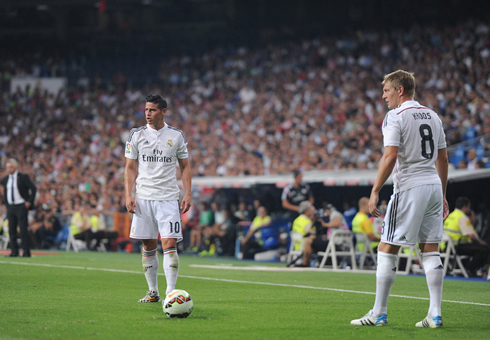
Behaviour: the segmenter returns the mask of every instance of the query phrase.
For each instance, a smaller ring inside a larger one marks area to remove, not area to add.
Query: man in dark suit
[[[11,253],[9,257],[19,257],[19,247],[17,241],[17,226],[20,226],[20,234],[22,242],[23,253],[23,257],[30,257],[30,240],[28,232],[28,210],[33,208],[37,188],[26,173],[17,172],[18,162],[14,159],[9,159],[6,164],[8,175],[1,179],[0,183],[4,190],[3,201],[7,208],[7,217],[9,226],[9,230],[11,249]]]

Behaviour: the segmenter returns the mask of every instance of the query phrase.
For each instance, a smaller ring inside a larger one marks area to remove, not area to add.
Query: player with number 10
[[[163,121],[167,110],[167,102],[159,95],[151,95],[146,96],[145,115],[148,124],[131,130],[125,149],[126,162],[125,171],[125,190],[126,208],[133,216],[130,233],[130,237],[134,239],[141,239],[143,244],[142,261],[149,291],[139,302],[161,302],[157,279],[159,263],[157,250],[158,242],[158,234],[160,234],[163,252],[163,266],[167,283],[166,294],[175,289],[179,267],[179,258],[177,252],[177,242],[182,241],[182,230],[181,213],[188,211],[191,205],[191,173],[188,157],[187,142],[182,131],[170,126]],[[180,168],[185,194],[179,206],[180,189],[177,184],[176,173],[177,162]]]
[[[436,328],[442,327],[441,307],[443,280],[443,268],[437,245],[442,241],[443,231],[443,220],[448,214],[446,195],[448,164],[445,136],[440,118],[435,112],[414,100],[415,90],[415,79],[413,74],[402,70],[398,70],[385,76],[383,83],[383,98],[387,103],[390,110],[385,117],[382,128],[385,148],[368,204],[370,213],[377,218],[380,214],[377,208],[380,190],[392,172],[394,188],[383,223],[381,241],[378,247],[378,262],[376,274],[376,296],[374,306],[364,317],[350,321],[354,325],[382,326],[387,324],[387,307],[389,294],[396,277],[397,255],[401,246],[414,246],[418,242],[422,255],[422,260],[430,295],[430,306],[426,317],[414,326]]]

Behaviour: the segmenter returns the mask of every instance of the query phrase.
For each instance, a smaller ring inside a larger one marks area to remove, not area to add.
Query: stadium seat
[[[337,256],[350,256],[351,260],[351,265],[352,269],[356,269],[356,263],[355,248],[353,242],[353,233],[350,231],[336,230],[331,234],[329,242],[325,252],[318,252],[317,255],[323,257],[321,262],[319,268],[324,268],[328,258],[330,257],[332,262],[332,269],[339,269],[338,264]],[[336,250],[336,244],[341,244],[341,250]]]
[[[449,235],[445,234],[443,236],[443,241],[440,245],[440,252],[441,260],[443,260],[444,270],[444,276],[448,273],[454,276],[460,274],[467,278],[469,277],[463,264],[462,260],[467,258],[467,256],[461,256],[457,254],[456,249],[452,240]],[[445,244],[445,248],[441,247],[442,244]],[[451,261],[451,268],[448,267]]]
[[[371,244],[371,242],[365,233],[356,233],[355,236],[357,241],[356,246],[356,255],[359,256],[359,269],[363,270],[368,253],[373,262],[375,267],[377,264],[377,259],[376,255],[373,250]],[[363,248],[358,246],[363,245]]]
[[[464,145],[458,145],[454,150],[452,155],[450,157],[450,163],[457,168],[460,161],[465,158],[465,149]]]

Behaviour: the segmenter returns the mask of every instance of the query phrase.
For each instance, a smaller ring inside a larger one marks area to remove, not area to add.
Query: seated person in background
[[[295,233],[301,235],[303,238],[303,240],[299,239],[291,240],[295,243],[293,247],[294,250],[299,250],[302,244],[306,238],[310,237],[315,230],[313,225],[315,216],[315,209],[312,204],[308,201],[302,201],[298,206],[298,211],[299,215],[293,220],[291,228],[291,234]]]
[[[238,223],[240,225],[248,225],[249,222],[252,221],[249,210],[248,211],[247,206],[245,202],[241,201],[238,206],[238,210],[234,213],[234,216],[239,220]]]
[[[92,242],[90,242],[91,250],[98,250],[101,244],[102,240],[106,239],[108,244],[105,244],[105,248],[110,250],[113,249],[113,244],[114,240],[118,238],[119,234],[113,230],[112,232],[107,230],[104,220],[100,216],[100,211],[95,204],[90,207],[90,213],[91,233],[90,237],[92,241],[95,238],[96,242],[94,246],[91,245]]]
[[[85,241],[87,249],[90,249],[90,246],[93,236],[91,219],[88,213],[86,204],[83,202],[80,203],[76,202],[73,208],[74,212],[71,219],[70,231],[76,240],[81,240]]]
[[[315,218],[314,224],[316,231],[316,235],[312,235],[305,240],[305,243],[303,259],[303,267],[309,267],[310,263],[311,255],[319,251],[325,251],[327,247],[333,231],[340,230],[349,231],[348,225],[343,214],[336,210],[336,208],[331,204],[327,204],[324,211],[324,217],[326,214],[329,218],[329,222],[325,222],[322,218]],[[341,244],[336,244],[336,246],[341,246]]]
[[[205,228],[214,224],[214,216],[213,212],[209,208],[208,202],[202,202],[200,206],[199,223],[191,230],[189,247],[187,251],[197,252],[201,246],[202,240],[202,232]]]
[[[33,245],[33,248],[37,249],[40,248],[41,244],[41,238],[40,231],[43,226],[44,220],[45,211],[42,209],[42,205],[38,205],[36,209],[34,214],[34,218],[29,222],[28,230],[31,241]]]
[[[262,244],[260,228],[267,226],[271,224],[271,219],[269,215],[267,215],[267,211],[265,207],[261,206],[257,210],[257,215],[252,222],[248,231],[245,237],[241,241],[242,254],[244,259],[253,259],[255,254],[262,251]]]
[[[40,244],[42,249],[49,249],[54,243],[54,241],[61,230],[62,226],[58,218],[54,215],[55,211],[52,207],[43,204],[44,216],[43,223],[42,227],[38,230],[39,234],[39,238],[41,242]]]
[[[205,249],[198,255],[204,256],[209,255],[211,256],[215,254],[216,250],[216,246],[214,242],[215,241],[214,237],[221,224],[223,224],[225,220],[224,215],[220,208],[220,204],[216,202],[211,202],[211,209],[213,216],[213,223],[203,228],[202,233],[203,238],[202,243],[202,247]]]
[[[235,228],[235,224],[232,219],[230,211],[225,208],[222,212],[222,219],[221,223],[217,223],[211,228],[206,228],[204,232],[207,233],[204,237],[209,237],[211,244],[215,247],[211,247],[207,255],[213,255],[216,253],[219,255],[230,256],[234,256],[235,241],[236,235]]]
[[[352,222],[357,212],[357,210],[355,206],[352,206],[349,200],[346,200],[343,204],[344,212],[343,214],[349,228],[349,230],[352,230]]]
[[[465,266],[469,275],[475,277],[478,269],[490,264],[490,248],[485,241],[481,240],[476,233],[470,218],[466,215],[471,212],[471,203],[469,199],[465,197],[458,197],[455,204],[455,210],[451,212],[444,222],[444,233],[450,236],[455,245],[458,255],[467,255],[471,257]]]
[[[371,246],[376,253],[377,247],[380,240],[379,236],[374,232],[371,220],[368,216],[369,210],[368,206],[369,200],[367,197],[362,197],[359,201],[359,211],[356,215],[353,220],[352,227],[352,232],[358,234],[366,234],[367,238],[371,241]],[[358,245],[358,250],[362,251],[364,246],[365,245]]]

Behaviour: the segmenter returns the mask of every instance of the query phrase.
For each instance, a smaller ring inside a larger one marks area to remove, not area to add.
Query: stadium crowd
[[[184,55],[163,60],[159,71],[160,83],[134,89],[124,69],[106,84],[100,77],[81,78],[78,83],[55,94],[29,87],[8,91],[7,83],[12,76],[56,76],[62,67],[61,62],[49,59],[17,64],[15,58],[0,60],[0,70],[3,90],[0,103],[0,155],[3,169],[6,160],[11,157],[18,158],[21,169],[35,179],[39,190],[38,204],[46,203],[65,215],[70,215],[77,200],[87,202],[104,212],[124,211],[124,143],[131,128],[144,125],[144,95],[157,92],[168,98],[169,106],[166,122],[183,130],[188,140],[193,176],[232,176],[288,173],[295,169],[375,169],[382,155],[381,124],[387,109],[382,99],[380,82],[384,74],[400,68],[414,71],[418,79],[416,98],[439,113],[444,124],[449,146],[490,134],[490,26],[471,21],[451,27],[414,26],[406,31],[374,32],[360,31],[340,37],[328,37],[267,46],[253,51],[244,47],[214,49],[205,54],[197,56]],[[472,145],[483,147],[483,153],[488,153],[490,144],[483,138]],[[90,63],[88,59],[84,64],[89,69]]]

